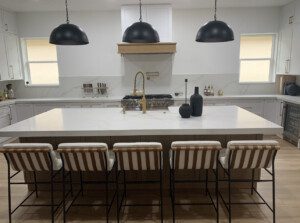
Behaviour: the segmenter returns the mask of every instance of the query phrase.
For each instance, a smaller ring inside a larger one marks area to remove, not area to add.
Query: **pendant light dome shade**
[[[59,26],[54,29],[51,34],[49,42],[52,44],[59,45],[85,45],[89,43],[88,37],[82,29],[76,25],[70,23],[69,19],[68,2],[69,1],[65,0],[66,16],[66,23]]]
[[[233,41],[234,39],[234,35],[233,31],[225,22],[217,20],[217,0],[215,0],[214,16],[214,20],[209,22],[200,28],[197,34],[196,39],[197,42],[224,42]]]
[[[142,5],[141,0],[139,0],[139,7],[140,15],[139,22],[134,23],[125,30],[122,41],[124,42],[133,43],[156,43],[160,41],[159,38],[158,32],[148,23],[142,21]]]
[[[157,32],[149,23],[143,22],[137,22],[133,24],[126,29],[123,36],[123,42],[134,43],[155,43],[159,42],[159,36]]]
[[[85,45],[89,43],[88,37],[87,36],[83,30],[82,30],[77,26],[73,24],[67,23],[59,26],[53,30],[50,36],[50,43],[57,45]]]
[[[234,34],[232,30],[225,22],[216,20],[215,21],[211,21],[206,24],[200,28],[197,34],[196,39],[197,42],[224,42],[233,41],[234,39]]]

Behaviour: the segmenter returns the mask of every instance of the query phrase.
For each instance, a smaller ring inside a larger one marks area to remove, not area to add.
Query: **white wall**
[[[120,11],[94,12],[71,12],[71,21],[80,26],[85,30],[90,40],[90,45],[72,47],[66,46],[58,48],[60,79],[60,86],[55,88],[25,87],[22,81],[16,82],[17,97],[81,97],[81,84],[88,81],[93,83],[106,81],[110,88],[110,96],[121,96],[131,91],[132,87],[134,74],[140,70],[147,72],[156,71],[160,72],[160,77],[154,80],[146,81],[147,93],[173,93],[177,91],[183,91],[185,77],[190,78],[190,92],[192,92],[193,86],[197,85],[201,88],[209,84],[213,84],[216,90],[221,89],[227,94],[275,94],[275,84],[255,84],[247,85],[238,83],[239,59],[239,37],[241,33],[277,33],[279,20],[279,8],[227,8],[219,10],[219,18],[230,24],[235,33],[236,41],[227,43],[207,44],[195,43],[195,37],[199,27],[212,18],[212,9],[186,10],[173,10],[173,38],[178,47],[175,55],[142,55],[121,56],[117,54],[117,43],[121,41],[122,34],[121,30]],[[52,29],[64,21],[64,12],[18,13],[18,21],[21,37],[48,37]]]

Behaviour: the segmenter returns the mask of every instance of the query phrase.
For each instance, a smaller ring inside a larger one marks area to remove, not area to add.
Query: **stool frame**
[[[176,157],[172,156],[172,168],[171,166],[170,169],[170,173],[169,177],[170,181],[170,193],[172,208],[172,219],[174,223],[175,223],[175,212],[176,206],[187,205],[196,206],[211,205],[213,206],[215,211],[216,211],[216,221],[219,222],[219,207],[218,190],[219,184],[218,163],[216,159],[216,169],[211,169],[215,177],[215,180],[208,180],[208,177],[209,169],[205,169],[205,180],[176,180],[176,173],[175,175],[176,170],[173,168],[174,166],[175,158]],[[176,203],[175,188],[176,190],[175,185],[177,184],[181,184],[184,183],[205,183],[205,194],[209,196],[211,202],[207,202],[187,203]],[[208,188],[208,183],[215,183],[215,190],[216,200],[215,203]],[[219,151],[217,151],[217,157],[216,155],[217,159],[219,155]]]
[[[54,223],[54,216],[57,211],[61,205],[62,205],[63,201],[61,201],[57,204],[54,204],[54,183],[61,183],[61,181],[54,181],[54,178],[60,173],[62,169],[55,171],[53,169],[53,162],[49,152],[48,155],[50,162],[50,181],[48,181],[38,182],[36,178],[36,172],[38,171],[30,171],[33,172],[34,179],[34,182],[12,182],[12,179],[16,176],[21,172],[24,172],[22,171],[18,171],[15,173],[11,175],[11,168],[10,161],[7,156],[8,155],[4,153],[5,158],[7,162],[8,166],[7,177],[8,175],[8,205],[9,223],[13,222],[12,221],[12,215],[21,207],[51,207],[51,222]],[[12,210],[11,193],[11,186],[14,185],[34,185],[35,189],[27,195],[25,199],[16,207]],[[25,204],[28,199],[34,194],[36,195],[36,198],[38,198],[38,185],[40,184],[50,184],[50,197],[51,203],[45,204]]]
[[[273,222],[274,223],[276,222],[276,216],[275,183],[275,159],[277,152],[277,150],[275,150],[273,158],[272,157],[271,171],[266,168],[261,168],[264,169],[271,177],[271,179],[262,179],[258,180],[254,179],[255,171],[255,169],[251,169],[252,173],[251,174],[251,179],[232,179],[232,168],[230,168],[231,159],[232,151],[230,151],[230,152],[227,165],[228,165],[228,169],[224,168],[220,161],[218,161],[219,164],[222,168],[226,175],[227,179],[219,180],[221,182],[227,182],[228,186],[228,201],[225,200],[220,191],[218,193],[228,213],[228,217],[229,223],[233,222],[232,221],[232,205],[266,205],[270,210],[272,212]],[[251,183],[251,195],[256,194],[257,194],[262,201],[263,202],[232,202],[231,197],[231,193],[232,191],[231,184],[235,182],[238,182]],[[272,208],[271,206],[263,197],[257,190],[254,186],[255,183],[259,183],[261,182],[271,182],[272,184]]]

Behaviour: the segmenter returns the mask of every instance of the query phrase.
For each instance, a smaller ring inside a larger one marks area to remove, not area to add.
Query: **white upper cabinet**
[[[10,33],[17,34],[18,32],[16,19],[16,15],[12,12],[4,11],[3,9],[2,18],[3,21],[2,22],[4,30]]]
[[[4,33],[0,30],[0,62],[0,80],[7,80],[9,79],[8,72],[7,56],[6,51],[5,40]]]
[[[279,36],[279,43],[277,60],[276,73],[279,74],[283,74],[300,75],[300,47],[299,43],[300,33],[300,1],[295,1],[281,8],[281,17]]]
[[[8,70],[8,74],[10,78],[11,79],[15,80],[22,79],[22,73],[20,57],[19,43],[19,39],[16,35],[8,33],[6,33],[5,36],[5,40],[7,56]]]
[[[151,24],[156,31],[158,32],[161,42],[172,42],[172,10],[171,5],[165,4],[160,5],[142,5],[142,13],[143,21]],[[125,5],[121,7],[121,15],[122,35],[126,29],[134,23],[139,21],[140,14],[138,5]]]
[[[0,9],[0,22],[1,26],[0,33],[0,74],[1,80],[18,80],[23,78],[22,72],[22,68],[20,51],[20,47],[19,38],[17,34],[17,30],[16,15],[12,12],[5,11]]]
[[[280,25],[281,29],[292,24],[294,22],[295,18],[295,2],[292,2],[282,7],[280,15]]]
[[[287,27],[281,29],[279,33],[279,41],[278,54],[276,72],[278,74],[287,74],[290,72],[291,58],[292,43],[293,33],[292,26],[285,26]]]

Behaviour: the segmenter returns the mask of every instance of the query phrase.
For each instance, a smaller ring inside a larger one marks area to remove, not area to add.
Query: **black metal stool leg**
[[[163,222],[163,196],[162,181],[162,170],[160,170],[160,206],[161,218],[161,222]]]
[[[216,181],[215,185],[216,189],[215,187],[216,201],[216,205],[217,223],[219,223],[219,192],[218,194],[219,188],[219,182],[218,184],[219,178],[218,169],[218,165],[217,163],[217,167],[215,171],[216,171],[215,178]]]
[[[208,170],[206,170],[205,177],[205,193],[207,197],[208,194]]]
[[[228,209],[229,219],[229,223],[231,223],[231,217],[232,219],[231,212],[231,172],[229,167],[228,169]]]
[[[54,223],[54,196],[53,191],[54,191],[53,187],[54,189],[53,176],[53,168],[51,163],[51,172],[50,170],[51,177],[50,175],[51,181],[51,213],[52,223]]]
[[[126,179],[126,174],[124,169],[123,171],[123,176],[124,190],[124,195],[126,201],[127,193]]]
[[[109,206],[108,201],[108,174],[106,170],[105,175],[105,190],[106,196],[105,194],[106,198],[105,196],[106,201],[105,202],[106,206],[105,204],[106,210],[106,222],[108,223],[109,221],[109,208],[108,204]]]
[[[81,194],[83,197],[83,174],[81,170],[80,172],[80,186]]]
[[[254,191],[254,169],[252,169],[251,183],[251,195],[253,195]]]
[[[275,171],[274,164],[274,160],[273,158],[272,167],[272,194],[273,210],[273,223],[277,222],[276,221],[276,207],[275,188],[276,190],[275,185]]]
[[[37,182],[36,173],[35,171],[33,172],[34,178],[34,182],[35,190],[36,198],[38,198]]]
[[[8,160],[8,168],[7,166],[8,170],[8,207],[9,219],[9,223],[13,222],[12,221],[11,206],[11,183],[10,179],[11,181],[10,170],[10,164]]]
[[[172,203],[172,213],[173,223],[175,223],[175,174],[173,169],[171,170],[172,172],[172,181],[171,179],[172,183],[172,198],[173,196]]]
[[[72,176],[72,172],[71,171],[69,172],[70,184],[71,195],[73,198],[73,189]]]
[[[63,222],[65,223],[66,221],[66,202],[65,204],[66,195],[65,180],[65,174],[64,165],[62,168],[62,188],[63,186],[62,190],[63,188],[62,195],[63,193],[62,197],[63,201],[62,199],[63,204],[62,202],[63,208]]]
[[[119,223],[119,192],[118,177],[118,173],[119,175],[118,169],[118,165],[116,168],[116,204],[117,208],[116,206],[117,222]]]

